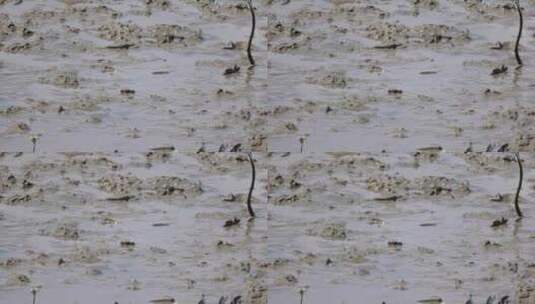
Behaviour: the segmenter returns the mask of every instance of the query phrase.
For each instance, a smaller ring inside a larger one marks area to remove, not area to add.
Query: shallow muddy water
[[[257,218],[253,221],[248,221],[247,211],[242,203],[249,186],[250,168],[246,157],[236,154],[199,156],[174,153],[160,153],[150,158],[142,154],[95,154],[57,155],[35,154],[18,156],[11,154],[2,157],[2,185],[1,208],[2,220],[0,294],[0,303],[29,302],[29,288],[39,288],[38,297],[40,303],[92,303],[96,302],[143,303],[159,298],[173,297],[183,303],[199,301],[203,293],[210,302],[221,296],[242,296],[250,303],[259,303],[263,294],[262,286],[263,271],[258,265],[265,255],[267,230],[266,187],[266,169],[257,168],[257,182],[253,202]],[[240,224],[227,228],[223,227],[226,221],[234,218],[242,219]],[[218,162],[218,167],[209,165],[209,161]],[[234,201],[228,201],[232,194],[238,196]]]
[[[523,0],[524,28],[520,51],[525,65],[517,67],[513,52],[518,23],[516,10],[507,1],[447,0],[253,0],[256,13],[256,32],[252,47],[256,65],[250,67],[245,49],[252,21],[245,1],[177,0],[46,0],[0,0],[0,257],[0,303],[31,303],[33,289],[39,303],[143,303],[166,298],[158,303],[229,303],[238,296],[246,304],[387,303],[462,303],[484,303],[489,296],[509,297],[511,303],[535,304],[535,200],[533,90],[535,86],[535,1]],[[513,204],[519,172],[513,152],[521,151],[525,179],[519,201],[525,216],[517,222]],[[251,175],[248,151],[254,152],[256,183],[252,198],[256,218],[250,219],[246,204]]]
[[[474,301],[483,303],[489,295],[503,296],[507,295],[520,303],[517,290],[528,273],[532,272],[532,260],[534,229],[532,216],[515,223],[510,198],[517,177],[514,163],[505,154],[471,155],[438,154],[430,158],[418,159],[411,155],[385,154],[373,155],[331,154],[292,155],[283,160],[274,160],[274,173],[270,175],[274,190],[269,199],[269,225],[268,258],[277,270],[270,273],[269,301],[275,303],[299,303],[299,289],[305,289],[305,303],[417,303],[417,301],[439,297],[446,303],[465,303],[469,295],[473,295]],[[492,229],[491,224],[502,216],[509,219],[508,225]],[[534,195],[532,187],[525,194],[525,202],[530,201]],[[491,200],[499,193],[503,195],[503,201],[497,202]],[[533,213],[533,204],[525,203],[526,212]],[[529,166],[530,160],[526,159],[525,165]]]
[[[439,297],[446,303],[464,303],[471,294],[475,302],[483,302],[490,295],[510,297],[516,303],[532,303],[535,274],[533,257],[535,230],[533,223],[533,189],[535,158],[524,156],[525,181],[520,203],[525,217],[517,222],[512,203],[519,170],[510,153],[460,154],[431,151],[403,154],[309,153],[305,154],[255,153],[257,177],[252,203],[257,217],[250,221],[245,204],[250,178],[250,168],[245,153],[182,153],[171,150],[144,153],[3,154],[0,160],[1,171],[0,222],[2,233],[0,240],[0,303],[12,303],[31,298],[30,290],[37,288],[39,303],[90,303],[94,302],[145,303],[155,299],[173,297],[180,303],[197,303],[204,294],[209,303],[216,303],[221,296],[242,296],[245,303],[300,303],[300,290],[304,290],[305,303],[410,303]],[[226,221],[240,219],[239,224],[224,228]],[[505,224],[493,228],[494,221],[508,219]]]
[[[528,138],[530,120],[519,117],[529,112],[532,105],[530,93],[534,83],[530,63],[516,70],[511,44],[517,30],[515,11],[482,4],[477,1],[414,1],[415,5],[408,1],[316,1],[308,5],[292,1],[293,5],[277,10],[268,30],[274,36],[270,42],[268,88],[270,104],[290,109],[277,117],[277,130],[269,140],[268,146],[277,151],[297,150],[299,137],[306,137],[305,151],[371,151],[410,152],[419,147],[439,145],[451,151],[462,151],[472,143],[481,152],[489,144],[507,144],[521,150],[531,150]],[[533,52],[533,9],[526,5],[526,29],[522,52],[527,56]],[[491,76],[492,69],[502,65],[508,66],[508,72],[498,76]],[[504,42],[502,50],[490,49],[496,42]],[[376,49],[393,45],[396,49]],[[306,114],[295,117],[296,112]],[[292,123],[292,128],[282,128]],[[436,7],[427,4],[436,3]]]

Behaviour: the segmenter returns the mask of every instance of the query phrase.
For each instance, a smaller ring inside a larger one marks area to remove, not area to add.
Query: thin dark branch
[[[250,64],[253,66],[255,65],[255,62],[251,53],[252,41],[253,41],[256,24],[255,12],[253,7],[252,0],[247,0],[248,6],[251,14],[252,22],[251,32],[249,37],[247,49],[247,53]]]
[[[254,161],[252,156],[252,152],[249,152],[248,155],[251,166],[252,172],[252,176],[251,183],[247,199],[247,205],[248,211],[250,216],[254,218],[255,216],[255,214],[252,208],[251,199],[252,199],[252,195],[254,188],[256,175]]]
[[[516,41],[515,48],[515,55],[517,63],[517,64],[521,66],[523,64],[519,54],[519,45],[522,33],[523,27],[523,19],[522,10],[520,4],[520,0],[515,0],[515,5],[517,9],[519,17],[519,29]]]
[[[517,189],[515,196],[514,204],[516,213],[517,213],[518,217],[522,217],[523,215],[520,209],[519,204],[519,197],[522,186],[523,180],[523,171],[522,162],[520,158],[520,156],[518,152],[516,152],[515,155],[519,168],[519,181]]]

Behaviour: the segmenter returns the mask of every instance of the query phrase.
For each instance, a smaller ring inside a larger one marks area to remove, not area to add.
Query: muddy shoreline
[[[517,67],[513,51],[518,22],[515,7],[506,2],[466,0],[253,0],[257,24],[252,50],[256,65],[251,67],[246,53],[251,21],[246,1],[174,0],[83,1],[73,0],[0,0],[0,283],[0,303],[30,302],[34,289],[39,303],[146,303],[159,299],[175,299],[177,303],[215,303],[227,296],[227,303],[239,296],[246,304],[302,303],[464,303],[471,297],[475,303],[484,303],[489,296],[508,297],[514,304],[535,304],[534,157],[533,116],[535,0],[523,0],[524,30],[520,50],[525,65]],[[513,204],[519,169],[512,152],[521,152],[525,177],[519,201],[525,217],[517,222]],[[252,203],[256,217],[251,220],[246,203],[252,175],[247,153],[252,151],[257,171]]]

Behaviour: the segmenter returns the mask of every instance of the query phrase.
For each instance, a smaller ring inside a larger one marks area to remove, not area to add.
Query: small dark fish
[[[470,142],[468,147],[467,148],[466,150],[465,148],[464,154],[467,154],[473,152],[473,150],[472,143]]]
[[[135,246],[136,245],[135,242],[131,241],[121,241],[120,243],[121,247],[128,247],[130,248]]]
[[[236,48],[236,44],[233,42],[230,42],[226,43],[223,47],[223,49],[228,50],[234,50]]]
[[[174,298],[163,298],[159,299],[151,300],[150,303],[159,304],[175,304],[176,302]]]
[[[396,201],[402,198],[402,196],[396,195],[392,195],[394,196],[382,197],[374,198],[375,201]]]
[[[435,226],[438,224],[434,223],[423,223],[419,225],[422,227],[430,227]]]
[[[443,148],[440,146],[429,146],[431,147],[427,147],[419,148],[418,151],[441,151]]]
[[[241,151],[241,143],[239,143],[235,145],[231,148],[230,152],[237,152]]]
[[[135,44],[129,44],[127,43],[125,44],[114,45],[106,46],[107,49],[128,49],[135,46]]]
[[[234,65],[234,67],[228,68],[224,71],[223,75],[230,75],[236,73],[240,71],[240,67],[238,65]]]
[[[508,67],[504,65],[501,66],[496,68],[492,70],[491,75],[495,76],[498,75],[505,73],[508,71]]]
[[[228,202],[235,202],[237,200],[237,196],[231,193],[228,197],[224,198],[223,201]]]
[[[286,152],[282,154],[281,153],[281,157],[287,157],[291,155],[291,152]]]
[[[472,300],[472,295],[470,295],[468,300],[467,300],[465,304],[474,304]]]
[[[501,42],[497,42],[497,43],[491,46],[490,49],[496,50],[500,50],[504,48],[504,44]]]
[[[167,71],[156,71],[151,73],[154,75],[161,75],[168,74],[171,72]]]
[[[403,243],[399,241],[389,241],[388,244],[389,247],[393,247],[398,248],[403,246]]]
[[[497,152],[507,152],[509,149],[509,145],[506,143],[504,144],[498,148]]]
[[[123,89],[120,91],[121,95],[133,95],[137,92],[135,90],[131,89]]]
[[[499,193],[498,193],[489,199],[494,202],[502,202],[504,199],[503,195],[502,195]]]
[[[111,201],[128,201],[136,197],[132,195],[124,195],[126,196],[115,197],[111,197],[106,199],[106,200]]]
[[[228,228],[239,224],[240,223],[240,219],[236,218],[228,220],[227,220],[224,225],[223,227]]]
[[[165,147],[161,147],[151,148],[152,151],[173,151],[175,150],[174,146],[163,146]]]
[[[230,304],[241,304],[242,300],[241,302],[241,296],[236,296],[231,302]]]
[[[154,227],[163,227],[168,226],[171,224],[167,223],[155,223],[151,225]]]
[[[491,223],[491,227],[495,228],[498,227],[502,226],[506,224],[507,224],[508,220],[506,218],[502,217],[501,219],[494,220],[492,224]]]
[[[396,49],[402,46],[402,44],[395,43],[393,44],[384,45],[374,46],[374,49]]]

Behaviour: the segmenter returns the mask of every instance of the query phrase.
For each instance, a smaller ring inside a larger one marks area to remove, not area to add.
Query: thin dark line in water
[[[520,157],[519,152],[516,152],[515,155],[519,168],[519,181],[515,196],[514,204],[516,213],[517,213],[518,217],[522,217],[523,215],[520,209],[519,202],[519,197],[522,186],[523,180],[523,170],[522,163]]]
[[[36,289],[32,289],[33,301],[33,302],[31,303],[36,304],[36,299],[37,291]]]
[[[521,66],[523,63],[520,57],[519,52],[519,45],[521,38],[523,27],[523,19],[522,10],[520,4],[520,0],[515,0],[515,6],[516,6],[519,17],[519,29],[515,45],[515,50],[514,50],[517,63]]]
[[[252,152],[249,152],[248,155],[249,161],[251,165],[252,175],[251,183],[247,199],[247,205],[248,211],[250,216],[254,218],[255,214],[252,207],[251,201],[255,183],[256,173],[253,157]]]
[[[253,41],[256,24],[256,19],[252,2],[252,0],[247,0],[247,1],[251,15],[252,20],[251,31],[248,42],[247,53],[249,62],[253,67],[255,64],[255,62],[251,53],[252,41]]]
[[[32,152],[35,153],[36,149],[37,138],[36,137],[32,137],[31,141],[32,141],[33,146],[32,148]]]

